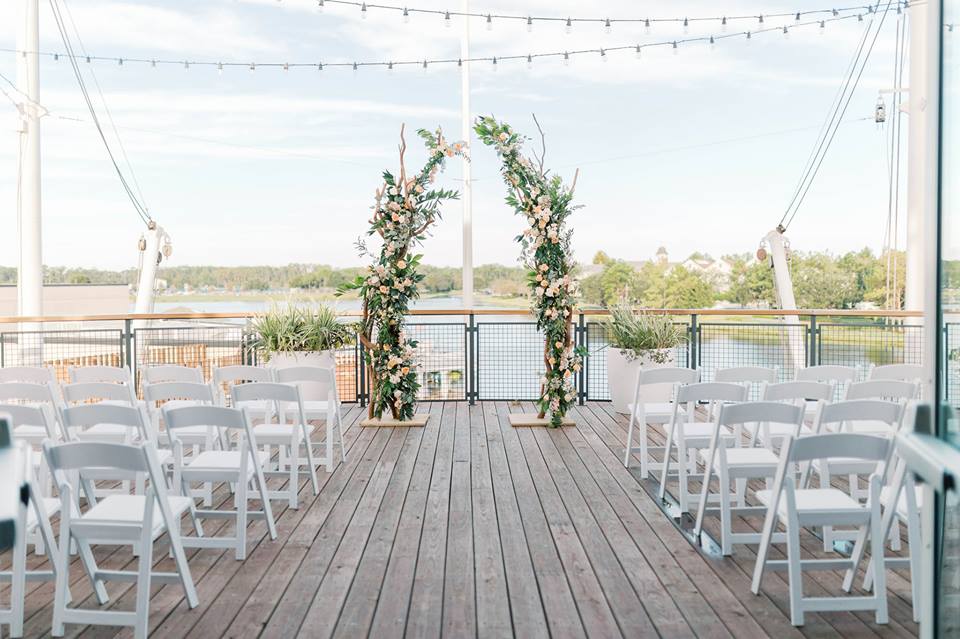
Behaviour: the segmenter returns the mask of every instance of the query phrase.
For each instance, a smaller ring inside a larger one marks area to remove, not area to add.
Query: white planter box
[[[327,351],[290,352],[280,352],[272,354],[266,367],[278,369],[305,366],[312,366],[332,369],[336,373],[335,351],[329,350]],[[308,401],[322,401],[327,399],[326,394],[319,383],[302,383],[300,387],[303,400]]]
[[[647,352],[642,353],[637,357],[630,359],[628,351],[623,351],[611,345],[607,352],[607,366],[608,384],[612,403],[615,411],[625,414],[629,413],[628,406],[633,400],[638,371],[645,369],[668,367],[674,366],[674,356],[673,349],[669,349],[666,361],[659,363],[653,360],[651,353]],[[644,398],[648,401],[669,401],[670,397],[652,397],[645,393]],[[667,389],[664,394],[670,393]]]

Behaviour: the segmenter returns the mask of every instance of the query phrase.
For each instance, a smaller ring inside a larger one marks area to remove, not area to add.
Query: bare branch
[[[575,190],[577,181],[579,174],[579,168],[577,168],[575,172],[573,180],[571,184],[570,193],[571,199],[573,195]]]
[[[535,123],[540,134],[541,140],[541,154],[538,159],[539,165],[539,172],[541,176],[544,176],[544,166],[546,149],[545,140],[545,135],[534,112],[532,116]],[[534,155],[536,158],[536,154],[534,151]]]

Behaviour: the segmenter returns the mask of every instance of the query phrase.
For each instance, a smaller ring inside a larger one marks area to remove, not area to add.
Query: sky
[[[662,244],[676,260],[698,250],[715,256],[756,251],[762,237],[780,221],[866,24],[851,20],[752,37],[648,51],[638,61],[632,51],[542,61],[471,64],[471,114],[493,114],[533,137],[531,147],[538,148],[534,112],[546,134],[546,166],[569,180],[578,168],[573,248],[582,262],[599,250],[619,259],[647,260]],[[80,63],[102,118],[108,107],[148,209],[173,238],[171,265],[361,264],[354,243],[364,232],[382,170],[396,169],[400,124],[408,129],[408,171],[427,157],[411,131],[442,126],[449,139],[461,139],[461,78],[457,65],[387,69],[238,68],[138,64]],[[406,24],[398,12],[371,9],[363,20],[357,8],[328,4],[321,12],[315,0],[220,0],[190,1],[59,0],[72,17],[88,54],[110,57],[272,63],[377,61],[460,57],[461,21],[445,29],[443,16],[414,15]],[[142,223],[126,198],[92,124],[67,62],[42,58],[40,103],[50,112],[42,121],[43,247],[45,264],[120,269],[136,266]],[[888,19],[823,166],[787,234],[794,250],[839,252],[882,247],[888,209],[887,133],[871,119],[880,89],[892,87],[895,16]],[[569,35],[561,23],[536,23],[529,33],[524,22],[474,20],[470,29],[473,56],[500,56],[659,42],[723,32],[717,24],[655,25],[648,35],[641,25],[577,25]],[[814,0],[615,1],[587,3],[566,0],[472,0],[472,11],[553,16],[610,17],[752,15],[830,8]],[[523,222],[503,201],[505,191],[492,149],[472,146],[474,263],[515,263]],[[0,94],[0,265],[17,264],[17,118],[15,108]],[[426,264],[460,265],[462,205],[451,201],[422,250]],[[0,49],[16,49],[17,1],[0,3]],[[48,2],[41,1],[41,50],[63,51]],[[411,7],[457,10],[461,0],[409,0]],[[460,189],[462,167],[454,160],[438,183]],[[0,75],[16,78],[16,53],[0,53]],[[753,20],[729,26],[729,32],[758,27]],[[768,18],[764,25],[794,24],[793,18]]]

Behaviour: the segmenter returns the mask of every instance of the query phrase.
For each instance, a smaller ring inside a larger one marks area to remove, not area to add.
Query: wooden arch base
[[[509,421],[512,427],[551,427],[551,422],[549,417],[540,418],[537,413],[513,413],[509,415]],[[561,423],[561,426],[566,427],[576,426],[574,422],[568,418],[564,418]]]
[[[408,420],[396,420],[388,417],[364,419],[359,423],[363,427],[421,427],[425,426],[430,416],[428,413],[418,413]]]

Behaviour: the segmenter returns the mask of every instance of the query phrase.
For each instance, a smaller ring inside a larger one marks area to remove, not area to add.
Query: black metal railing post
[[[808,352],[808,365],[812,367],[817,365],[818,361],[819,329],[817,325],[817,317],[814,313],[809,316],[809,323],[808,327],[809,333]]]
[[[135,379],[136,374],[134,352],[134,339],[133,322],[130,318],[124,320],[124,326],[121,338],[122,342],[122,357],[125,364],[131,372]]]
[[[584,405],[588,398],[588,377],[586,372],[590,362],[589,343],[584,313],[580,311],[578,321],[575,328],[575,344],[587,353],[584,357],[578,375],[578,405]]]
[[[479,373],[478,368],[477,338],[478,328],[477,328],[474,314],[470,313],[468,317],[468,323],[466,329],[466,380],[467,398],[469,405],[475,405],[478,394],[478,382],[477,378]]]
[[[357,347],[355,362],[357,369],[356,373],[357,385],[357,400],[360,406],[366,406],[367,394],[366,368],[364,362],[364,347],[358,336],[356,341]]]
[[[689,340],[689,349],[688,358],[690,368],[694,369],[698,368],[699,362],[699,351],[700,345],[699,332],[698,315],[694,313],[690,317],[690,322],[689,329],[690,333]]]

